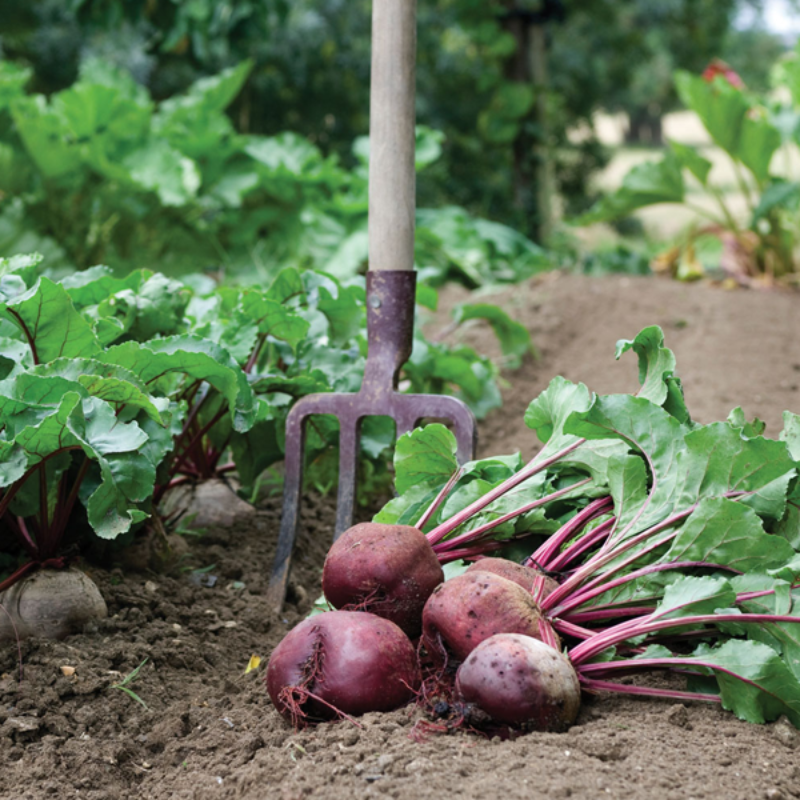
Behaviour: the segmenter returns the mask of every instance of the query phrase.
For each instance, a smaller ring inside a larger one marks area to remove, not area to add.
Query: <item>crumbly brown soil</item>
[[[274,551],[280,508],[277,497],[264,502],[252,518],[238,518],[234,527],[214,528],[175,547],[177,562],[154,571],[145,540],[113,562],[84,562],[108,603],[110,617],[61,642],[23,641],[20,682],[17,646],[0,647],[0,799],[80,798],[91,800],[126,798],[332,798],[336,800],[376,796],[400,798],[484,797],[773,798],[800,796],[800,734],[782,721],[761,727],[744,723],[717,707],[605,696],[587,699],[577,724],[565,734],[528,734],[510,742],[460,734],[434,737],[420,744],[408,738],[417,712],[406,710],[361,718],[359,728],[345,721],[295,733],[276,713],[263,690],[262,677],[269,651],[306,612],[319,589],[320,570],[333,522],[333,502],[310,496],[303,501],[303,524],[287,610],[278,617],[268,609],[263,595]],[[723,418],[734,404],[766,420],[774,436],[784,409],[800,410],[800,320],[797,294],[737,292],[650,279],[550,276],[494,298],[530,327],[542,356],[508,377],[504,408],[481,425],[481,453],[532,452],[536,443],[521,421],[527,403],[558,373],[601,392],[635,389],[637,369],[632,355],[615,365],[613,343],[649,324],[661,324],[676,355],[690,408],[701,422]],[[147,658],[137,678],[128,685],[147,707],[114,686]],[[462,334],[479,348],[490,339],[478,324]],[[251,654],[261,656],[262,667],[244,675]],[[184,568],[211,566],[209,578]],[[444,306],[465,298],[458,292],[449,292]]]

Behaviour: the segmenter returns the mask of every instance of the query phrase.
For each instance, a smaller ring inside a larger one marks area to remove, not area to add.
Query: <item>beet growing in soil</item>
[[[0,652],[0,798],[90,797],[96,800],[132,796],[148,798],[263,798],[266,790],[280,798],[420,797],[504,795],[510,797],[708,797],[792,797],[797,785],[797,731],[779,722],[764,726],[744,724],[715,706],[601,697],[585,703],[576,723],[566,734],[529,734],[515,741],[494,742],[459,734],[416,744],[407,735],[416,718],[403,711],[360,717],[361,730],[344,721],[295,733],[269,703],[262,681],[267,656],[290,627],[304,616],[319,589],[319,574],[334,520],[332,502],[306,497],[302,505],[303,525],[289,604],[282,618],[271,614],[261,593],[274,551],[280,503],[273,499],[252,521],[184,541],[193,554],[180,565],[211,569],[215,586],[196,585],[179,569],[169,576],[150,567],[148,547],[140,544],[116,567],[84,563],[109,605],[109,618],[83,634],[58,643],[23,642],[24,682],[19,686],[16,647]],[[515,426],[528,402],[558,372],[606,391],[632,389],[636,378],[627,367],[609,368],[608,343],[652,322],[682,320],[688,324],[669,333],[695,414],[702,419],[719,418],[737,398],[777,430],[782,408],[800,408],[786,330],[796,330],[795,297],[720,292],[663,282],[563,278],[502,301],[530,320],[545,359],[528,365],[506,397],[506,409],[481,430],[484,452],[505,452],[532,445]],[[148,656],[149,660],[132,686],[150,710],[111,688]],[[252,654],[263,657],[261,669],[243,675]],[[64,676],[61,666],[75,666],[74,676]]]

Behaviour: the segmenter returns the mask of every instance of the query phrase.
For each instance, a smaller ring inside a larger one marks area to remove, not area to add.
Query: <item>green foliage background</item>
[[[587,180],[608,158],[593,136],[571,142],[566,131],[582,124],[590,130],[592,113],[600,107],[630,112],[635,133],[677,104],[671,76],[676,67],[698,72],[715,56],[729,55],[735,68],[757,75],[759,59],[752,56],[776,45],[774,38],[739,35],[730,25],[742,5],[760,6],[756,0],[566,0],[562,3],[497,0],[425,0],[418,5],[418,121],[445,134],[442,157],[418,180],[420,207],[456,204],[472,213],[508,224],[530,235],[537,231],[536,205],[522,199],[518,184],[531,178],[534,145],[546,147],[569,214],[585,210],[590,203]],[[64,89],[78,78],[81,63],[93,58],[108,59],[127,72],[158,101],[183,93],[195,81],[252,58],[252,74],[228,112],[236,132],[274,136],[290,129],[321,148],[323,155],[337,155],[346,169],[359,166],[351,142],[368,131],[369,0],[188,0],[178,3],[171,0],[41,0],[27,4],[0,0],[0,43],[6,58],[33,67],[32,91],[48,94]],[[507,13],[517,7],[537,11],[563,5],[564,21],[548,22],[547,131],[540,129],[534,107],[537,88],[518,79],[513,66],[525,44]],[[521,143],[525,158],[515,160],[514,151]]]

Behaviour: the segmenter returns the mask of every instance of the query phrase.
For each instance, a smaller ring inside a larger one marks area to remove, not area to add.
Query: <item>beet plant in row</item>
[[[397,494],[372,523],[350,531],[331,549],[322,582],[333,604],[392,617],[414,637],[422,631],[421,698],[444,728],[457,724],[559,728],[571,722],[577,713],[574,689],[718,702],[741,718],[760,723],[784,714],[800,727],[800,610],[796,604],[800,582],[800,485],[800,418],[787,412],[785,428],[776,441],[763,437],[763,423],[747,421],[739,408],[726,421],[703,425],[690,419],[672,353],[664,347],[662,332],[654,326],[617,345],[617,357],[632,349],[638,356],[641,387],[637,395],[594,396],[586,387],[557,377],[529,407],[525,419],[544,446],[526,465],[516,455],[485,459],[456,467],[454,438],[440,425],[411,432],[398,443],[395,461]],[[620,682],[620,677],[656,669],[689,677],[686,690]],[[498,577],[488,554],[523,562],[531,571],[520,587],[513,576]],[[452,562],[449,573],[467,571],[434,586],[414,580],[418,562],[432,575],[432,564]],[[412,622],[395,618],[395,596],[411,583],[418,589]],[[575,673],[551,683],[543,677],[564,673],[564,663]],[[402,564],[402,574],[383,578],[391,563]],[[416,535],[392,536],[400,529],[414,530]],[[349,586],[347,595],[337,596],[341,583]],[[416,555],[406,560],[412,538]],[[325,648],[337,647],[331,636]]]
[[[174,386],[187,378],[202,380],[219,391],[233,426],[244,431],[254,420],[254,400],[244,375],[226,351],[199,337],[182,334],[149,339],[156,331],[180,327],[187,294],[181,285],[146,270],[118,280],[105,270],[93,270],[57,282],[38,274],[36,259],[19,258],[0,262],[0,451],[0,535],[15,542],[25,556],[21,566],[0,583],[0,599],[6,611],[0,637],[35,634],[64,635],[94,614],[105,614],[105,607],[92,583],[75,571],[62,571],[61,590],[51,579],[31,574],[38,568],[66,566],[65,547],[75,542],[84,523],[103,539],[114,539],[147,518],[160,471],[181,432],[187,405],[174,395]]]
[[[151,516],[168,490],[181,483],[196,483],[235,470],[246,489],[251,490],[262,471],[283,457],[282,432],[287,411],[296,398],[312,391],[357,390],[363,370],[365,343],[364,289],[357,282],[350,286],[316,272],[286,269],[265,289],[219,286],[199,275],[182,282],[143,269],[121,277],[101,265],[57,280],[44,273],[38,256],[0,260],[0,550],[22,552],[18,566],[0,578],[0,603],[13,610],[13,623],[2,614],[0,637],[29,633],[25,620],[41,615],[39,610],[21,612],[22,606],[40,595],[50,617],[66,620],[60,631],[77,626],[86,617],[51,602],[52,588],[34,592],[28,578],[40,567],[66,566],[64,553],[86,527],[105,539],[120,537]],[[480,413],[500,397],[487,362],[472,351],[429,344],[424,356],[408,367],[407,380],[417,389],[444,359],[449,365],[450,387],[462,387]],[[320,483],[335,480],[331,456],[335,455],[336,432],[327,420],[314,420],[309,439],[310,477]],[[465,306],[461,316],[489,318],[509,355],[518,356],[529,348],[529,342],[502,311]],[[391,442],[393,432],[377,426],[364,436],[364,457],[375,464]],[[94,590],[87,613],[102,613],[102,602]],[[87,580],[76,577],[77,595],[85,594]],[[422,288],[421,297],[430,303],[436,292]]]

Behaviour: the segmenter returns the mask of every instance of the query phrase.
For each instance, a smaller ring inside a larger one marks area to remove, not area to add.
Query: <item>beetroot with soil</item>
[[[325,597],[336,608],[360,608],[392,621],[412,637],[418,636],[421,629],[421,615],[424,605],[434,588],[444,580],[443,571],[436,556],[424,535],[416,528],[404,525],[384,525],[376,523],[361,523],[346,530],[330,549],[324,565],[322,581]]]
[[[293,629],[273,651],[267,668],[266,683],[270,697],[276,708],[296,725],[312,720],[326,720],[348,715],[359,715],[371,711],[389,711],[409,701],[418,682],[416,654],[410,641],[398,626],[389,621],[365,612],[335,611],[309,617]]]
[[[497,633],[520,633],[540,639],[544,619],[530,592],[513,582],[493,573],[476,570],[453,578],[439,586],[430,597],[423,611],[423,643],[429,655],[438,663],[462,662],[478,644]]]
[[[577,675],[567,659],[551,646],[531,637],[513,634],[498,634],[487,639],[475,648],[459,668],[456,677],[455,694],[463,703],[473,704],[491,717],[492,721],[534,730],[563,730],[574,722],[580,709],[580,687]]]

